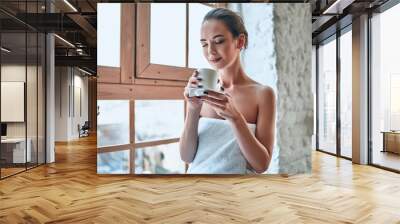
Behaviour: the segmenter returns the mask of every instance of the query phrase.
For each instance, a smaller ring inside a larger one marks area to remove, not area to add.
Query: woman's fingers
[[[194,83],[196,84],[191,84],[190,87],[193,88],[201,88],[204,86],[200,83]]]
[[[184,91],[184,96],[187,101],[191,103],[195,103],[199,104],[197,103],[202,103],[201,99],[200,99],[196,97],[189,97],[189,94],[187,90]]]
[[[198,73],[199,74],[197,70],[194,70],[191,77],[189,79],[185,88],[184,93],[185,98],[186,98],[190,100],[196,97],[189,97],[189,88],[201,88],[202,86],[200,82],[202,80],[201,77],[198,77]],[[201,100],[199,99],[194,99],[193,102],[200,102],[201,104]]]
[[[200,80],[195,77],[191,77],[188,82],[189,83],[199,83]]]
[[[200,85],[200,81],[203,79],[200,77],[198,77],[198,73],[199,74],[197,70],[194,70],[194,71],[191,77],[189,78],[187,86],[190,87],[198,87],[196,86]],[[190,84],[195,84],[195,86],[194,86]]]
[[[194,77],[191,77],[188,82],[187,86],[194,85],[196,85],[193,87],[199,86],[197,85],[201,85],[200,81],[202,80],[200,79],[198,79]]]
[[[218,103],[208,100],[204,100],[202,101],[210,105],[211,107],[222,110],[222,111],[226,109],[226,106],[224,105],[222,105]]]
[[[206,96],[202,96],[201,99],[204,101],[213,105],[216,105],[222,108],[226,108],[226,101],[217,99],[210,97]]]
[[[225,105],[227,101],[225,100],[223,100],[211,97],[207,95],[205,95],[200,98],[206,101],[209,101],[217,104],[224,105]]]
[[[228,100],[227,96],[223,93],[221,93],[211,90],[207,90],[207,96],[210,96],[208,97],[216,99],[226,101]]]

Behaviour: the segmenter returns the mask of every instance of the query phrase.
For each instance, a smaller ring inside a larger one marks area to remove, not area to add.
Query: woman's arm
[[[186,110],[187,112],[183,132],[181,136],[179,144],[181,159],[187,163],[192,162],[196,153],[197,149],[198,131],[198,123],[202,106],[202,102],[199,98],[195,97],[189,97],[187,90],[189,88],[197,88],[201,79],[198,78],[198,72],[199,71],[195,70],[189,80],[184,92],[184,97],[187,104]]]
[[[191,163],[193,160],[197,150],[198,138],[198,123],[200,115],[200,111],[198,110],[194,110],[187,107],[187,114],[184,125],[184,129],[180,139],[180,153],[181,159],[187,163]]]
[[[216,110],[217,114],[229,120],[232,125],[234,133],[236,137],[242,153],[248,162],[257,173],[261,173],[267,170],[271,159],[274,144],[275,126],[275,95],[272,89],[266,86],[261,92],[260,100],[259,101],[256,129],[255,135],[253,135],[247,124],[246,120],[243,116],[235,107],[229,95],[225,95],[213,92],[209,92],[208,96],[203,99],[208,103]]]
[[[245,158],[257,173],[262,173],[267,170],[271,160],[274,143],[275,129],[275,111],[276,107],[275,102],[275,95],[272,89],[268,87],[263,90],[257,118],[257,122],[255,134],[254,136],[247,126],[247,122],[242,115],[237,119],[232,121],[233,129],[239,145]]]

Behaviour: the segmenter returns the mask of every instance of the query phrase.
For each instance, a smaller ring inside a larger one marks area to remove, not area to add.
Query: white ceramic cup
[[[200,68],[196,70],[198,71],[198,73],[197,77],[202,78],[199,82],[200,87],[198,88],[190,88],[189,91],[189,97],[197,96],[201,96],[205,95],[203,91],[210,90],[219,91],[218,80],[218,74],[216,70],[205,68]]]

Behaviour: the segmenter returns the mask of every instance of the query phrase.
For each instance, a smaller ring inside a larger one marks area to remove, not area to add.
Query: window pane
[[[179,174],[185,173],[185,163],[181,160],[180,156],[179,147],[179,143],[173,143],[169,144],[156,146],[136,149],[135,152],[135,174]]]
[[[100,147],[115,145],[121,145],[130,143],[129,134],[129,100],[98,100],[98,108],[99,112],[97,120],[98,124],[97,139],[97,146]]]
[[[371,106],[372,126],[371,124],[373,154],[372,155],[372,163],[393,169],[400,170],[400,113],[399,109],[400,83],[400,65],[399,61],[400,43],[399,44],[400,34],[396,28],[400,20],[400,3],[380,14],[376,14],[371,18],[372,46],[372,53],[371,96]],[[382,132],[386,132],[384,137]]]
[[[103,66],[120,67],[120,17],[121,19],[120,4],[118,3],[100,3],[96,5],[98,10],[97,15],[97,32],[98,30],[97,39],[98,52],[97,55],[97,65]]]
[[[341,127],[341,155],[351,158],[352,156],[352,32],[350,31],[340,37],[340,61],[341,65],[340,82],[340,107],[341,115],[340,113]]]
[[[138,142],[166,139],[173,138],[178,138],[183,130],[184,118],[184,101],[180,100],[135,100],[135,141]]]
[[[319,85],[319,109],[319,149],[332,153],[336,153],[336,42],[335,40],[319,47],[319,56],[318,60],[319,68],[319,75],[318,79]]]
[[[195,3],[191,3],[189,6],[189,44],[189,67],[194,68],[211,68],[210,64],[207,61],[204,57],[202,52],[202,48],[200,43],[201,33],[200,33],[202,21],[204,17],[212,8],[203,4]]]
[[[97,173],[102,174],[125,174],[129,173],[129,151],[131,150],[124,150],[122,151],[111,152],[103,153],[98,153],[97,158]]]
[[[390,87],[390,129],[393,130],[400,130],[400,102],[399,98],[400,94],[400,73],[396,74],[391,74]]]
[[[153,3],[151,6],[150,53],[150,63],[185,67],[186,31],[186,3],[167,3],[169,4],[161,3]]]
[[[313,150],[316,150],[316,109],[316,73],[317,75],[316,66],[316,49],[315,45],[313,45],[312,50],[312,83],[313,101],[313,110],[314,114],[313,119],[313,127],[312,144]]]

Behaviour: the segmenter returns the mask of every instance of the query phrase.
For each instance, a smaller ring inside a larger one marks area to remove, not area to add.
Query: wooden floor
[[[23,168],[1,168],[1,176],[2,178],[5,177],[21,172],[26,170],[25,167]]]
[[[313,174],[286,177],[274,176],[182,177],[166,177],[102,176],[96,175],[96,151],[94,138],[85,138],[85,140],[68,144],[58,144],[55,164],[40,167],[0,181],[0,223],[178,223],[386,223],[400,223],[400,175],[372,167],[353,165],[348,161],[318,152],[313,153]]]
[[[5,178],[12,175],[18,174],[18,173],[26,171],[26,169],[32,169],[36,167],[37,166],[36,162],[35,164],[31,163],[28,163],[26,168],[25,165],[26,164],[19,164],[18,167],[8,167],[6,168],[2,167],[0,171],[1,177],[1,178]]]

